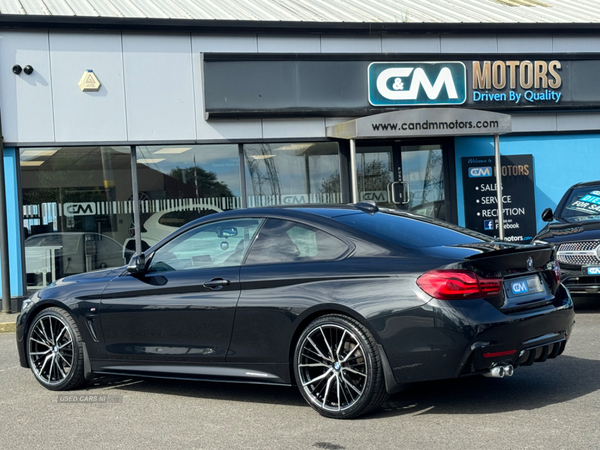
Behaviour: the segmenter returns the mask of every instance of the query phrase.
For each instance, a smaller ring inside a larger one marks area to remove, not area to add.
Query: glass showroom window
[[[408,180],[411,194],[409,199],[408,210],[420,214],[440,219],[446,220],[445,201],[443,159],[442,149],[440,145],[417,145],[413,146],[403,146],[401,155],[403,172],[408,175]]]
[[[338,157],[338,144],[334,142],[315,143],[250,144],[244,146],[244,152],[246,176],[246,185],[249,207],[288,204],[321,203],[341,203],[339,156]]]
[[[30,288],[41,287],[63,276],[109,267],[122,266],[132,255],[123,245],[132,237],[129,230],[133,230],[133,205],[129,147],[75,147],[71,148],[41,148],[20,150],[24,222],[27,283]]]
[[[393,147],[390,145],[382,145],[378,146],[358,146],[356,155],[357,163],[357,180],[359,196],[360,200],[376,200],[378,205],[389,208],[396,208],[396,206],[389,197],[389,186],[394,181],[393,170]]]
[[[241,207],[241,198],[239,164],[239,151],[237,145],[189,145],[185,146],[140,146],[136,148],[137,156],[138,189],[140,198],[140,212],[142,251],[153,245],[179,227],[197,218],[225,210],[237,209]],[[133,240],[128,243],[128,248],[135,249]]]

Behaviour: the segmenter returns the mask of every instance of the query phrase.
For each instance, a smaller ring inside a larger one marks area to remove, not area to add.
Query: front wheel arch
[[[89,368],[89,359],[77,324],[70,311],[61,306],[48,305],[48,307],[40,308],[33,312],[24,340],[26,360],[37,381],[47,389],[58,391],[74,389],[83,385],[89,378],[85,376],[86,364]]]
[[[62,309],[66,311],[71,315],[71,311],[65,305],[58,302],[54,300],[47,300],[40,303],[36,303],[27,313],[27,317],[23,327],[23,338],[20,344],[23,348],[25,356],[27,353],[27,337],[29,334],[30,329],[35,319],[43,310],[54,307]],[[30,368],[29,361],[27,357],[25,359],[27,369]]]

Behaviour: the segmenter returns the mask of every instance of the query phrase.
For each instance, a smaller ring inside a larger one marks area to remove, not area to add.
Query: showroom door
[[[448,192],[447,179],[448,153],[444,142],[428,143],[405,141],[357,141],[356,152],[357,177],[359,200],[374,200],[378,206],[408,211],[444,220],[452,220],[447,215]]]

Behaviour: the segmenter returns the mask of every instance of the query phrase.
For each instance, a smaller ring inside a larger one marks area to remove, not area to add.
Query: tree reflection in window
[[[248,195],[248,206],[290,205],[312,203],[339,203],[341,199],[339,176],[340,171],[339,164],[338,144],[334,142],[307,142],[303,143],[250,144],[244,145],[244,155],[246,167],[246,184]]]

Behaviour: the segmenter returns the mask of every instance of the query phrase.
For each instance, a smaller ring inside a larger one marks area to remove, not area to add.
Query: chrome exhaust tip
[[[484,376],[488,377],[499,378],[503,378],[505,374],[504,367],[502,366],[496,366],[491,369],[489,373],[485,374]]]
[[[489,370],[491,371],[483,375],[486,377],[501,378],[505,376],[510,377],[514,374],[514,369],[512,365],[500,365],[494,367]]]

